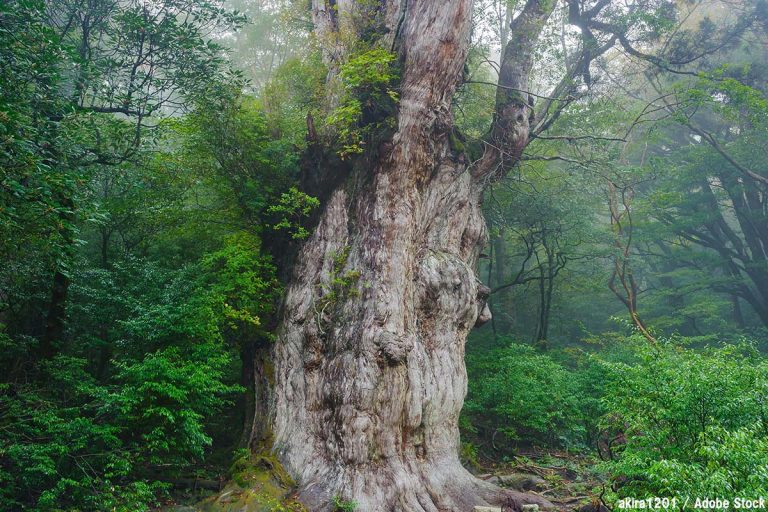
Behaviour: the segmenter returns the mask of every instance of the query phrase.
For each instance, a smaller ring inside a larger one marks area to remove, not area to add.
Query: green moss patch
[[[236,460],[231,469],[231,481],[222,492],[204,501],[196,507],[199,512],[307,512],[306,508],[295,499],[295,483],[274,455],[268,454],[255,454],[247,457],[243,457]]]

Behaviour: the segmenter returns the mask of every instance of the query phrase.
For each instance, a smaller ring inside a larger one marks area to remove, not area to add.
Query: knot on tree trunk
[[[496,118],[496,125],[494,129],[493,139],[502,153],[501,158],[502,162],[518,162],[523,152],[528,143],[530,128],[530,123],[533,110],[527,103],[521,100],[513,102],[502,107],[500,115]]]
[[[378,348],[383,359],[388,365],[393,366],[403,364],[413,347],[413,340],[406,336],[397,334],[386,330],[381,330],[375,338],[375,343]]]
[[[477,309],[479,312],[477,319],[474,325],[476,327],[480,327],[492,319],[492,315],[489,307],[488,306],[488,299],[490,295],[491,289],[487,286],[483,284],[478,279],[477,286],[477,302],[478,306]]]

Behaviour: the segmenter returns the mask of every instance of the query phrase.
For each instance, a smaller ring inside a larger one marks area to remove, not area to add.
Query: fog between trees
[[[0,5],[0,412],[0,510],[228,510],[467,511],[478,505],[518,511],[526,503],[569,510],[584,505],[615,507],[621,498],[685,497],[759,498],[768,492],[768,363],[768,170],[768,5],[764,1],[397,1],[9,0]]]

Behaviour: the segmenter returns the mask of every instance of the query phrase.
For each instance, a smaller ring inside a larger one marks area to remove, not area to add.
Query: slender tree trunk
[[[546,302],[546,276],[543,262],[540,261],[537,252],[536,256],[538,267],[539,276],[538,280],[539,294],[538,316],[535,334],[534,336],[533,343],[536,344],[545,339],[544,328],[545,330]]]
[[[109,266],[109,246],[112,233],[112,228],[102,228],[100,233],[101,241],[100,245],[101,263],[101,267],[106,270]]]
[[[739,297],[735,295],[731,295],[733,320],[739,329],[745,329],[745,323],[741,308],[740,301]]]
[[[493,295],[493,303],[494,319],[495,325],[504,336],[509,333],[514,322],[510,320],[513,313],[511,299],[511,288],[506,288]],[[508,271],[506,247],[506,242],[504,234],[504,228],[499,228],[499,235],[493,241],[494,275],[495,283],[488,282],[490,287],[499,286],[505,284],[507,280]]]
[[[66,306],[71,279],[61,268],[62,263],[58,263],[53,272],[50,297],[46,314],[44,331],[39,345],[38,356],[43,359],[50,359],[56,355],[64,336],[66,316]],[[58,215],[60,223],[59,234],[62,240],[63,254],[59,254],[60,259],[71,261],[75,239],[73,230],[70,226],[75,220],[74,210],[75,204],[72,198],[67,193],[63,193],[57,198],[65,210]]]
[[[329,511],[334,496],[357,501],[359,511],[471,511],[474,505],[493,504],[518,509],[523,501],[549,505],[541,498],[505,491],[475,478],[460,465],[458,420],[467,386],[463,347],[469,330],[490,318],[486,303],[489,290],[475,276],[476,263],[487,236],[480,206],[484,188],[516,162],[527,141],[530,107],[523,95],[504,95],[484,158],[474,166],[449,143],[453,120],[450,104],[466,58],[471,14],[471,0],[427,0],[402,2],[390,0],[377,9],[401,61],[400,98],[396,133],[358,160],[347,179],[331,192],[316,229],[299,253],[284,304],[283,319],[274,351],[275,379],[273,421],[274,451],[299,484],[299,498],[313,511]],[[522,68],[507,67],[506,84],[520,89],[527,81],[532,45],[549,12],[533,0],[521,16],[527,44],[518,39]],[[359,3],[341,1],[333,6],[315,0],[313,8],[320,41],[329,45],[327,56],[331,64],[345,51],[338,38],[328,37]]]
[[[538,328],[536,337],[534,341],[539,348],[545,350],[549,347],[548,340],[548,333],[551,315],[551,307],[554,288],[554,283],[556,276],[556,263],[554,253],[545,245],[545,249],[547,257],[546,262],[546,269],[540,263],[540,299],[540,315]]]
[[[40,345],[40,357],[46,359],[52,358],[56,354],[57,350],[55,344],[61,342],[64,334],[67,296],[70,283],[70,279],[64,274],[58,270],[54,272],[52,283],[51,295],[46,318],[45,330]]]

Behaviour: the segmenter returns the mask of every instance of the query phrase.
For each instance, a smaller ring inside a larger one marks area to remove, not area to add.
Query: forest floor
[[[477,477],[503,487],[515,490],[539,495],[551,502],[562,512],[576,512],[586,505],[597,504],[605,482],[604,477],[597,468],[598,459],[592,454],[530,448],[516,450],[516,454],[496,460],[480,455],[473,470]],[[234,510],[244,503],[248,493],[245,489],[248,485],[238,491],[239,487],[232,485],[239,498],[230,504],[217,506],[212,503],[201,507],[201,499],[223,493],[225,481],[221,480],[222,489],[218,493],[207,484],[204,489],[194,485],[194,489],[184,488],[177,488],[172,499],[156,510],[166,512],[189,512],[203,510]],[[265,507],[264,510],[295,510],[290,507]],[[214,484],[214,481],[200,480],[196,483]],[[262,510],[259,506],[245,509]],[[253,489],[261,487],[257,482]]]
[[[584,506],[598,503],[606,481],[595,465],[600,461],[592,454],[588,454],[530,448],[518,451],[517,455],[497,461],[479,457],[479,467],[476,471],[478,477],[515,490],[538,494],[553,503],[559,510],[573,512]]]

